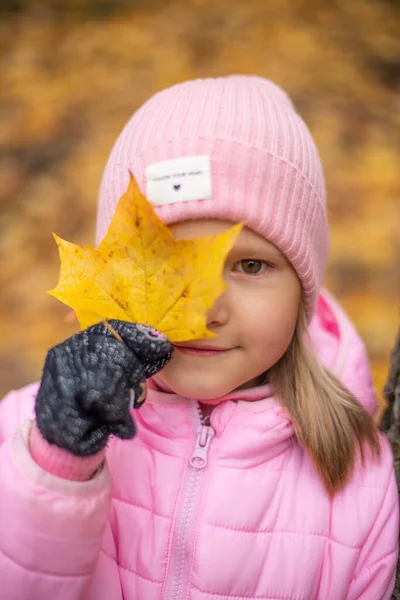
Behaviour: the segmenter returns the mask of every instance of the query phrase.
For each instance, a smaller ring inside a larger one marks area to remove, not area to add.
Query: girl
[[[256,77],[233,77],[186,82],[155,95],[133,116],[114,146],[103,177],[98,206],[97,241],[102,240],[131,171],[165,223],[170,224],[176,239],[216,234],[240,220],[246,225],[227,259],[223,273],[229,287],[208,313],[208,327],[217,337],[176,345],[173,352],[167,339],[148,327],[116,321],[111,323],[126,343],[117,340],[101,325],[91,327],[49,351],[41,383],[11,393],[0,406],[0,576],[3,600],[190,600],[312,600],[374,600],[391,598],[397,557],[398,503],[391,451],[369,417],[376,409],[363,345],[345,315],[327,292],[319,292],[328,254],[328,230],[322,169],[312,138],[284,92],[273,83]],[[132,421],[130,408],[133,394],[137,404],[145,379],[149,379],[147,401]]]

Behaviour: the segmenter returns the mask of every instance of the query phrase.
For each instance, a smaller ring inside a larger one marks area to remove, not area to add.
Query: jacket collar
[[[210,423],[216,434],[210,448],[210,458],[227,466],[242,468],[253,467],[273,458],[287,449],[294,441],[294,429],[289,415],[280,405],[274,396],[270,385],[232,393],[223,398],[211,414]],[[148,396],[144,406],[134,414],[138,423],[139,436],[143,442],[163,453],[182,458],[189,458],[195,442],[197,429],[200,425],[199,406],[196,400],[183,398],[175,394],[157,389],[154,382],[150,382]]]

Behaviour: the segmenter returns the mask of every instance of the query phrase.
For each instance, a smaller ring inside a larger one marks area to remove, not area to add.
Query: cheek
[[[294,333],[296,325],[300,298],[300,291],[295,282],[293,286],[285,289],[284,293],[260,294],[247,303],[246,312],[243,312],[241,332],[246,339],[248,347],[252,347],[257,355],[263,354],[271,360],[278,360],[284,353],[289,345]]]
[[[248,347],[252,347],[258,356],[273,357],[277,360],[283,355],[289,345],[294,333],[296,322],[296,318],[290,319],[285,315],[279,318],[279,315],[274,314],[273,318],[269,319],[264,313],[264,317],[259,319],[254,325],[252,331],[249,330],[249,336],[247,337]]]

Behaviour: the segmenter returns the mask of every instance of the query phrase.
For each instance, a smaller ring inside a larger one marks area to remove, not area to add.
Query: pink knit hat
[[[311,318],[326,266],[329,242],[324,179],[321,163],[313,139],[285,93],[271,81],[254,76],[232,76],[224,78],[196,80],[176,85],[153,96],[134,114],[115,143],[104,172],[99,197],[96,240],[98,244],[105,235],[120,196],[125,192],[132,172],[143,192],[153,204],[164,223],[203,218],[219,218],[237,222],[241,221],[278,247],[295,268],[303,287],[307,317]]]

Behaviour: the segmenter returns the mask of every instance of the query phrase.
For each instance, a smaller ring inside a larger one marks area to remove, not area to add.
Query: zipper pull
[[[197,436],[195,446],[192,454],[189,461],[189,464],[196,469],[200,469],[204,468],[207,464],[207,456],[209,448],[211,441],[215,434],[214,429],[210,426],[202,425],[197,428]]]

